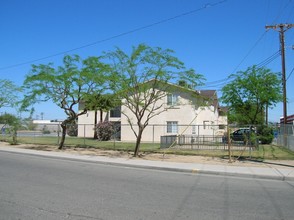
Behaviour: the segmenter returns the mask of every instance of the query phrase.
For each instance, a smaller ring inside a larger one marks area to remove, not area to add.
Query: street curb
[[[249,178],[256,179],[276,180],[283,181],[294,181],[294,177],[290,177],[282,175],[277,176],[271,175],[263,175],[243,173],[231,172],[226,172],[209,170],[193,169],[170,167],[159,166],[149,165],[144,165],[124,163],[116,162],[104,161],[94,160],[83,158],[76,158],[67,156],[59,155],[50,155],[38,154],[38,151],[31,152],[19,151],[15,151],[13,150],[0,148],[0,151],[8,152],[9,153],[18,154],[48,158],[60,159],[72,161],[80,161],[88,163],[107,165],[125,167],[130,168],[134,168],[152,170],[164,171],[175,172],[190,174],[200,174],[213,175],[233,177]]]
[[[294,181],[294,177],[279,176],[265,175],[247,174],[239,173],[227,172],[215,171],[207,170],[193,169],[173,168],[166,167],[148,166],[129,164],[123,164],[119,163],[111,162],[96,161],[95,163],[97,163],[107,165],[120,166],[132,168],[147,169],[163,171],[175,172],[179,172],[189,174],[194,174],[215,175],[221,176],[236,177],[244,178],[261,179],[274,180],[285,181]]]

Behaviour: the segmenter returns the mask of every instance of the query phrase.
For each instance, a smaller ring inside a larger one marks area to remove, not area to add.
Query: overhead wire
[[[2,67],[0,67],[0,70],[10,69],[11,68],[20,66],[33,63],[36,62],[50,58],[65,54],[78,50],[96,45],[102,43],[121,37],[127,35],[144,30],[170,21],[186,16],[193,14],[206,9],[210,7],[214,7],[221,4],[222,4],[229,0],[220,0],[220,1],[213,3],[208,3],[201,7],[193,10],[176,15],[172,17],[161,20],[147,25],[143,26],[115,35],[87,44],[78,47],[63,51],[53,54],[39,58],[21,63],[16,64]]]
[[[217,87],[223,86],[228,83],[234,80],[234,78],[229,76],[229,77],[220,80],[209,82],[203,86],[200,86],[201,89],[203,87],[208,88],[219,88]],[[280,56],[280,50],[279,50],[273,54],[256,65],[257,68],[261,68],[267,65],[276,59]]]
[[[288,8],[289,5],[292,1],[293,0],[289,0],[285,6],[281,9],[275,18],[272,23],[275,23],[281,16],[286,8]]]
[[[232,72],[232,73],[236,72],[241,65],[251,53],[263,38],[266,35],[267,31],[264,31],[263,33],[254,44],[243,58],[239,63],[234,69]],[[206,85],[212,84],[216,82],[220,82],[218,81],[225,82],[219,85],[218,86],[226,84],[227,81],[232,80],[234,79],[230,79],[231,77],[229,76],[225,78],[217,81],[210,82],[207,84]],[[206,86],[209,87],[214,87],[212,86]],[[264,62],[263,60],[262,62]]]
[[[286,80],[287,82],[288,80],[291,76],[294,70],[294,67],[293,67],[289,75]]]
[[[294,3],[293,5],[289,11],[288,14],[289,12],[288,18],[287,16],[286,22],[290,22],[291,20],[291,16],[293,16],[294,8]],[[292,1],[290,0],[289,0],[288,4],[289,3]]]
[[[245,55],[238,64],[233,70],[232,73],[235,73],[252,52],[265,36],[266,36],[267,31],[266,29],[254,44]],[[209,82],[202,86],[200,87],[207,87],[205,88],[213,87],[217,87],[222,86],[226,84],[230,81],[233,81],[233,77],[229,77],[233,74],[229,74],[231,75],[227,77],[226,78],[215,81]],[[273,61],[277,58],[278,58],[280,54],[280,50],[279,50],[273,54],[269,57],[257,64],[257,67],[261,68],[267,65]],[[291,2],[291,0],[289,0],[285,6],[281,9],[273,21],[274,22],[275,22],[280,18],[283,13],[284,10],[288,7]],[[224,82],[219,84],[218,83],[218,82]],[[291,75],[293,71],[294,70],[292,70]],[[212,85],[215,84],[216,82],[216,85]]]
[[[237,71],[241,65],[247,58],[255,48],[260,42],[264,37],[266,35],[267,31],[264,31],[263,33],[254,44],[247,53],[237,66],[235,68],[232,72],[233,72],[233,73]]]
[[[280,50],[279,50],[267,58],[256,65],[259,68],[263,67],[270,63],[280,56]],[[210,82],[207,83],[203,86],[208,87],[212,87],[224,84],[225,83],[230,80],[230,77],[226,77],[226,78]],[[214,85],[215,84],[217,85]]]
[[[255,66],[258,66],[256,67],[260,68],[264,67],[279,57],[281,53],[280,54],[280,50],[279,50],[273,54],[269,57],[264,60]]]

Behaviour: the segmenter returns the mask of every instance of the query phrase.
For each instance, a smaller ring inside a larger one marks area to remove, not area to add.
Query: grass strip
[[[259,160],[294,160],[294,152],[283,147],[272,145],[260,145],[259,148],[250,152],[246,149],[244,152],[240,149],[241,150],[232,150],[233,156],[237,158],[242,153],[242,158],[249,158]],[[98,141],[91,138],[66,137],[65,142],[65,148],[90,148],[106,150],[114,150],[132,152],[135,147],[135,143],[128,143],[116,141]],[[181,149],[160,149],[160,143],[142,143],[140,147],[140,153],[161,153],[181,155],[189,155],[202,156],[215,157],[228,158],[228,151],[219,149],[207,150],[199,149],[201,150]],[[46,145],[52,145],[58,147],[58,143],[61,137],[51,136],[33,136],[31,137],[18,137],[18,142],[23,144]],[[11,142],[11,137],[7,136],[0,136],[0,141]]]

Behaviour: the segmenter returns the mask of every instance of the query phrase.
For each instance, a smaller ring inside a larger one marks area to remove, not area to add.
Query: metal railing
[[[248,125],[238,126],[229,125],[229,128],[225,125],[220,126],[216,125],[178,125],[177,129],[177,133],[173,134],[168,133],[167,125],[151,124],[146,127],[143,133],[142,143],[148,143],[155,144],[163,148],[191,149],[194,150],[200,149],[207,150],[228,150],[228,136],[227,132],[229,131],[231,135],[235,131],[241,128],[257,128],[257,126]],[[17,133],[19,139],[25,138],[33,143],[38,143],[38,139],[43,138],[44,144],[47,139],[49,144],[58,144],[61,136],[61,128],[60,123],[53,123],[49,124],[37,124],[33,130],[19,130]],[[287,127],[283,127],[283,125],[272,125],[272,127],[274,134],[273,144],[284,147],[293,151],[294,151],[294,137],[293,133],[294,129],[294,125],[287,125]],[[78,144],[85,145],[92,144],[87,142],[89,139],[93,139],[95,125],[91,124],[77,124],[78,125],[69,126],[67,137],[73,137]],[[115,143],[120,142],[135,143],[136,138],[129,124],[114,124],[113,132],[109,141]],[[255,139],[251,143],[245,140],[235,141],[231,139],[231,144],[232,150],[237,150],[241,147],[247,147],[253,149],[261,142]],[[9,138],[10,136],[8,127],[1,129],[0,138],[2,139]],[[136,125],[133,125],[133,130],[137,129]]]
[[[223,135],[217,135],[213,136],[209,135],[182,135],[178,136],[175,135],[171,136],[162,136],[161,141],[160,147],[163,148],[185,149],[196,150],[228,150],[229,148],[227,137]],[[256,145],[249,145],[248,143],[241,141],[231,141],[230,146],[232,150],[240,150],[244,147],[248,149],[249,150],[253,150],[258,146]]]

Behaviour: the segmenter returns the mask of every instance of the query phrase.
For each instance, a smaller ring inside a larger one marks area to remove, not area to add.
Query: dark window
[[[225,129],[225,125],[219,125],[219,129]]]
[[[115,109],[110,110],[110,117],[116,118],[121,117],[121,107],[120,106],[118,107],[113,108]]]

